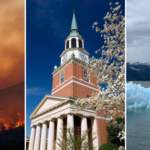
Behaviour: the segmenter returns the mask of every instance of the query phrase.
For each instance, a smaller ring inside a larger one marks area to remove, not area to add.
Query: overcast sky
[[[126,17],[127,37],[127,61],[132,62],[149,62],[150,64],[150,15],[149,11],[150,1],[148,0],[143,0],[145,1],[139,0],[127,0],[126,3],[127,8],[126,11],[127,19]]]

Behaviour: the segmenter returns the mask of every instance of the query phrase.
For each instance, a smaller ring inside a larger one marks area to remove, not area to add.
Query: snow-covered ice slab
[[[126,105],[127,103],[127,109],[138,108],[150,108],[150,86],[149,88],[145,88],[143,87],[139,84],[135,84],[132,82],[130,82],[126,84],[126,96],[127,100]]]

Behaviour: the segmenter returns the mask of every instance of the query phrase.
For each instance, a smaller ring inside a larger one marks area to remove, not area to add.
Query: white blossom
[[[103,83],[107,85],[106,88],[99,87],[99,92],[93,93],[91,97],[88,98],[78,99],[75,104],[76,105],[76,109],[95,109],[100,111],[103,110],[109,110],[105,113],[111,117],[117,115],[117,114],[124,115],[125,115],[125,18],[122,14],[122,11],[120,11],[121,5],[120,6],[118,2],[114,3],[116,4],[114,8],[112,7],[112,3],[108,4],[111,5],[112,9],[108,12],[104,18],[104,28],[102,29],[101,30],[98,26],[97,28],[98,22],[94,22],[93,27],[104,39],[104,44],[101,49],[101,51],[96,52],[101,54],[99,59],[98,59],[94,57],[90,58],[88,66],[88,71],[91,78],[96,77],[97,78],[97,82],[99,82],[99,85]],[[121,139],[126,136],[122,136]],[[120,136],[121,132],[119,135]]]

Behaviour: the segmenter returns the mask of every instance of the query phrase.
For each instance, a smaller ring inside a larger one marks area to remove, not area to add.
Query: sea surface
[[[127,122],[126,124],[127,126],[126,131],[127,129],[126,135],[127,133],[127,140],[126,144],[127,150],[150,150],[150,108],[136,108],[132,109],[127,109],[126,114],[127,112],[126,118],[127,116]],[[150,86],[150,81],[136,81],[132,82],[135,84],[139,84],[143,87],[145,88],[149,88]],[[127,83],[129,83],[128,81]]]

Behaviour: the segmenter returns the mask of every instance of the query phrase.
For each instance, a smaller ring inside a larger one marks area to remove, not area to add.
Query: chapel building
[[[73,15],[70,33],[68,37],[66,38],[65,43],[65,49],[60,56],[61,60],[59,61],[61,62],[59,67],[55,66],[53,73],[53,84],[52,91],[51,95],[45,95],[45,96],[40,103],[33,112],[30,117],[31,121],[31,133],[28,150],[58,150],[59,148],[58,141],[58,137],[63,134],[62,129],[65,126],[72,128],[80,127],[81,136],[86,130],[91,129],[88,135],[87,140],[91,139],[93,135],[96,137],[93,142],[93,145],[98,149],[100,145],[107,142],[106,137],[107,136],[106,129],[106,121],[104,120],[97,119],[96,116],[97,113],[93,110],[85,110],[75,111],[74,107],[74,102],[79,98],[83,98],[91,96],[93,92],[99,92],[97,78],[93,78],[88,76],[87,65],[89,61],[89,53],[85,50],[84,45],[84,40],[80,34],[78,28],[74,10]],[[97,133],[96,135],[92,133]]]

